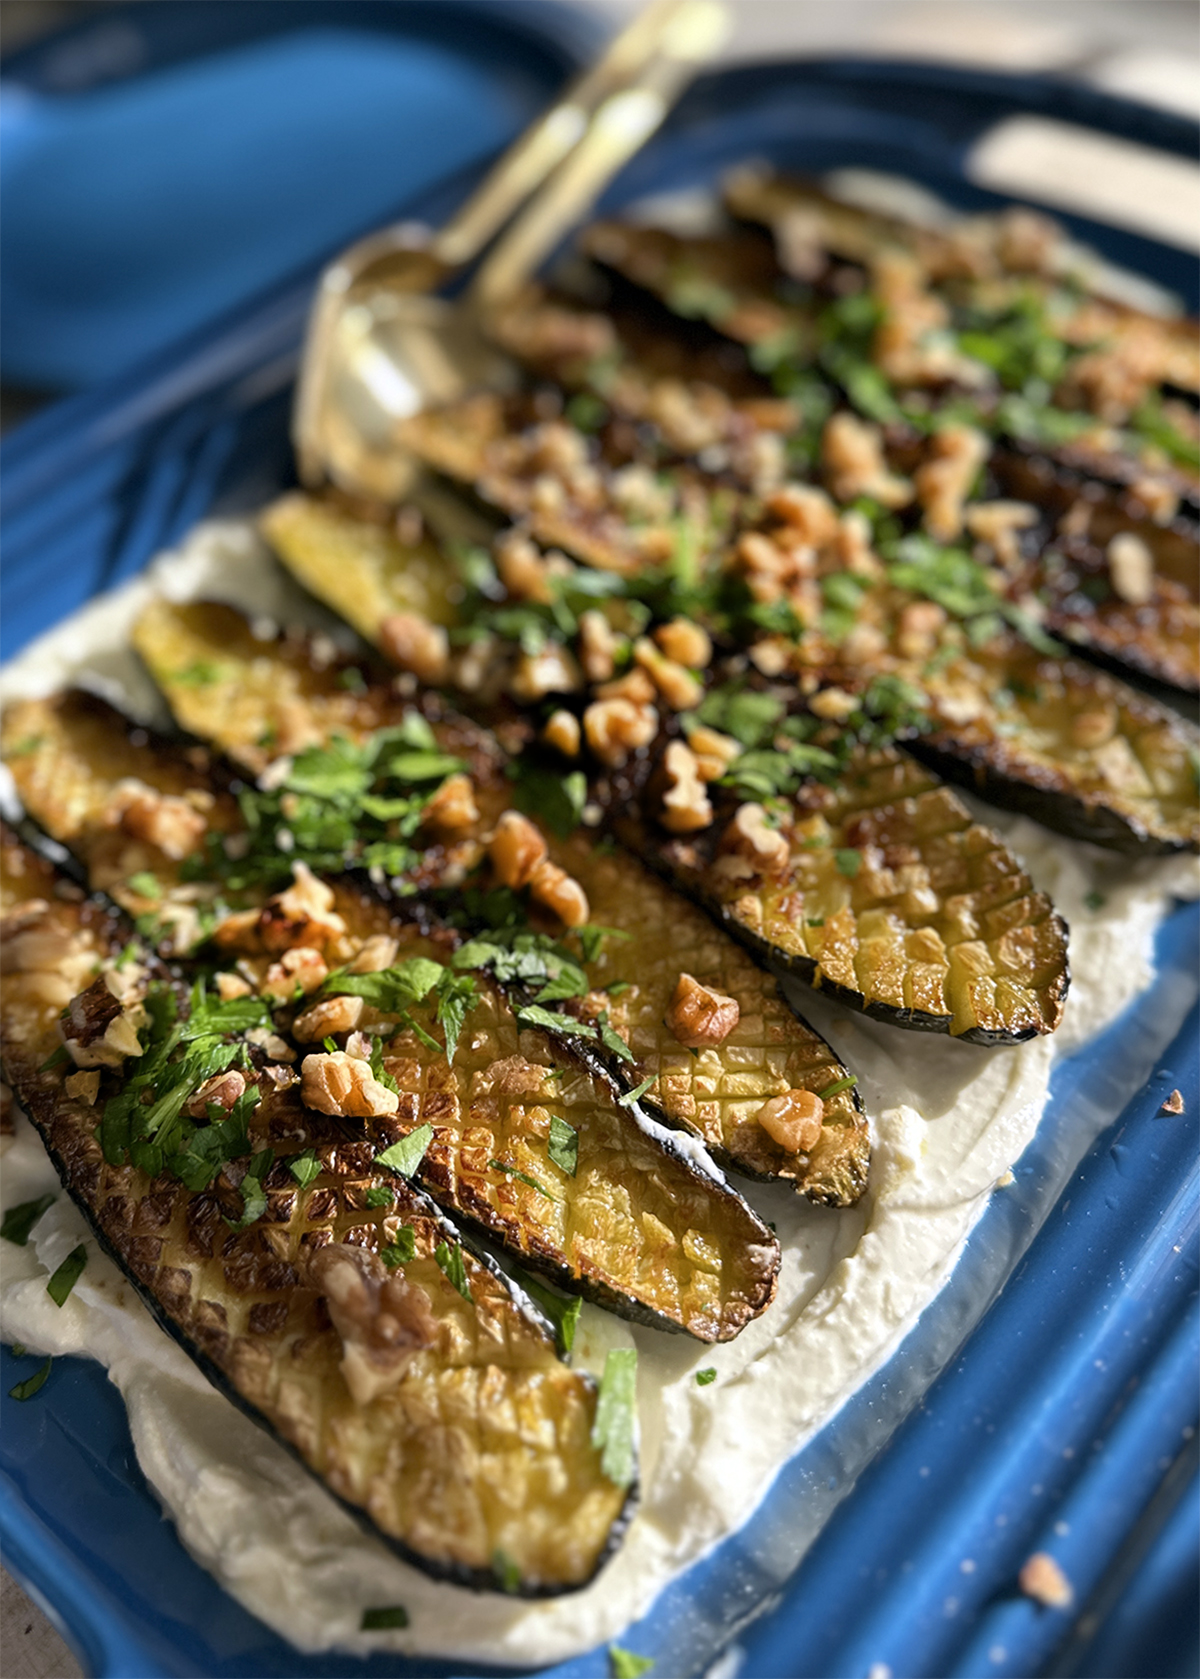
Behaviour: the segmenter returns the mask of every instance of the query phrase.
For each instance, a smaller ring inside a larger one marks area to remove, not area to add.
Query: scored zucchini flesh
[[[648,821],[624,814],[615,820],[620,834],[686,891],[698,897],[765,960],[872,1016],[981,1043],[1014,1043],[1054,1030],[1061,1019],[1067,988],[1066,928],[1045,896],[1034,891],[1027,874],[992,832],[974,821],[959,799],[905,755],[887,748],[857,753],[832,789],[809,782],[796,797],[766,857],[742,842],[731,807],[704,833],[668,839]]]
[[[404,1099],[402,1133],[432,1123],[435,1137],[418,1170],[420,1182],[446,1206],[477,1223],[518,1259],[622,1314],[711,1341],[729,1339],[770,1303],[779,1259],[775,1240],[742,1199],[636,1105],[620,1106],[603,1072],[558,1038],[520,1027],[512,1005],[482,973],[451,1065],[447,1061],[444,1030],[415,1004],[384,1060],[394,1052]],[[437,959],[420,928],[395,916],[370,888],[342,876],[327,886],[297,884],[241,910],[216,913],[209,929],[217,954],[272,997],[280,1031],[308,1005],[292,999],[296,984],[319,993],[329,970],[356,960],[370,940],[395,942],[403,959]],[[158,876],[144,850],[140,876],[117,887],[159,920],[179,889],[171,858]],[[577,1134],[578,1173],[563,1175],[545,1154],[553,1114]],[[88,863],[88,829],[66,832],[47,805],[28,804],[30,813]],[[112,790],[94,766],[89,798],[100,809],[111,808]],[[95,766],[115,758],[123,737],[119,715],[109,711],[113,748],[96,752]],[[383,1028],[398,1017],[368,1007],[361,1022]],[[34,701],[70,732],[66,709]],[[95,712],[85,714],[90,745],[100,747]],[[339,1051],[355,1023],[328,1029]],[[456,936],[444,932],[441,961],[449,963]],[[37,787],[52,785],[53,777],[39,772]]]
[[[10,840],[4,845],[6,955],[0,1014],[6,1070],[69,1190],[158,1319],[218,1386],[303,1461],[345,1505],[410,1562],[432,1575],[477,1588],[547,1596],[585,1585],[617,1544],[629,1509],[629,1492],[607,1480],[591,1436],[598,1398],[594,1381],[559,1362],[547,1323],[495,1268],[459,1246],[456,1233],[422,1191],[373,1162],[382,1137],[302,1107],[295,1086],[276,1087],[288,1064],[246,1047],[244,1079],[260,1093],[246,1126],[252,1151],[271,1147],[274,1158],[264,1178],[266,1212],[243,1229],[232,1228],[245,1214],[244,1159],[229,1162],[205,1189],[106,1159],[95,1133],[102,1113],[137,1067],[136,1057],[98,1071],[98,1096],[68,1092],[71,1064],[38,1070],[59,1043],[59,998],[113,957],[113,928],[91,904],[56,901],[53,871]],[[413,1252],[390,1273],[403,1278],[401,1308],[414,1314],[407,1358],[374,1333],[371,1302],[335,1329],[326,1305],[330,1265],[358,1273],[357,1252],[378,1280],[388,1274],[377,1255],[410,1240]],[[289,1165],[310,1152],[320,1171],[302,1186]],[[140,970],[126,970],[127,996],[138,997]],[[453,1283],[456,1255],[469,1300]],[[368,1375],[351,1391],[349,1365]]]
[[[591,992],[575,1009],[587,1020],[605,1012],[613,1030],[630,1046],[632,1061],[608,1056],[608,1069],[627,1090],[646,1083],[646,1103],[670,1124],[695,1132],[721,1162],[754,1176],[783,1177],[812,1199],[837,1205],[857,1198],[865,1185],[869,1140],[862,1105],[845,1068],[821,1036],[783,1004],[775,985],[709,920],[628,855],[600,846],[585,832],[561,838],[542,825],[550,859],[584,888],[595,923],[624,937],[606,943],[594,960],[581,959]],[[393,689],[370,687],[351,712],[333,667],[314,668],[305,640],[253,641],[245,619],[228,607],[203,603],[181,606],[159,601],[146,608],[135,629],[135,640],[179,720],[241,760],[253,752],[274,704],[283,702],[299,736],[310,743],[342,731],[353,740],[396,721],[402,706]],[[681,971],[737,1000],[741,1019],[731,1038],[695,1056],[680,1044],[665,1020]],[[766,1134],[755,1117],[765,1102],[792,1089],[822,1090],[843,1084],[826,1106],[820,1143],[805,1152],[788,1151]],[[475,833],[482,834],[508,802],[512,784],[500,778],[496,756],[487,756],[488,737],[460,719],[439,724],[439,737],[470,763],[481,817]],[[223,648],[222,674],[198,700],[195,685],[170,679],[176,669],[214,666]],[[630,987],[611,999],[603,988],[616,980]],[[266,711],[247,697],[261,695]]]

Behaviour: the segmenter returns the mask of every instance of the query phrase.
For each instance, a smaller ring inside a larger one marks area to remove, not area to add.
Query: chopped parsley
[[[393,1269],[412,1260],[415,1254],[416,1235],[413,1226],[403,1225],[398,1228],[392,1242],[380,1249],[380,1256],[383,1262],[389,1269]]]
[[[816,1094],[823,1103],[843,1091],[856,1087],[858,1081],[856,1075],[844,1075]]]
[[[291,1158],[288,1163],[288,1169],[301,1188],[307,1188],[321,1173],[322,1165],[317,1157],[314,1149],[310,1148],[302,1153]]]
[[[611,1679],[639,1679],[643,1675],[648,1673],[656,1666],[655,1659],[637,1654],[614,1643],[608,1646],[608,1651]]]
[[[637,1353],[633,1348],[614,1348],[608,1352],[600,1387],[591,1438],[592,1445],[601,1452],[601,1471],[617,1487],[627,1487],[632,1483],[635,1471],[635,1445],[637,1429],[636,1390]]]
[[[500,1583],[503,1591],[512,1594],[519,1590],[521,1582],[520,1569],[513,1559],[501,1548],[495,1548],[491,1561],[492,1571]]]
[[[435,1019],[444,1029],[446,1059],[453,1060],[463,1023],[467,1014],[480,999],[475,980],[428,958],[416,957],[384,970],[360,975],[339,969],[326,980],[322,990],[329,995],[357,995],[376,1011],[399,1018],[415,1032],[425,1046],[440,1052],[442,1047],[408,1012],[411,1005],[423,1002],[432,995],[435,1000]]]
[[[409,1616],[407,1611],[401,1604],[381,1607],[363,1609],[360,1624],[360,1630],[366,1631],[402,1628],[409,1626]]]
[[[374,1166],[385,1168],[403,1177],[411,1178],[419,1167],[433,1137],[432,1125],[426,1122],[395,1142],[375,1158]]]
[[[716,1380],[717,1373],[714,1367],[708,1367],[697,1372],[695,1377],[697,1385],[702,1386],[708,1386]]]
[[[860,871],[862,862],[862,855],[858,850],[846,848],[835,852],[835,862],[838,872],[848,879],[854,879]]]
[[[267,1208],[267,1196],[264,1181],[274,1162],[274,1149],[267,1147],[254,1156],[240,1186],[244,1210],[236,1221],[226,1218],[225,1222],[234,1230],[245,1229],[262,1217]]]
[[[560,1199],[555,1196],[542,1184],[537,1179],[517,1168],[497,1159],[491,1159],[488,1163],[490,1169],[499,1171],[516,1179],[551,1201],[556,1201]]]
[[[57,1198],[56,1193],[50,1192],[40,1197],[17,1205],[7,1210],[0,1221],[0,1237],[16,1245],[25,1246],[36,1223]]]
[[[578,1159],[578,1132],[559,1116],[551,1115],[548,1145],[549,1159],[569,1176],[574,1177],[577,1171]]]
[[[467,1278],[463,1249],[460,1243],[441,1241],[435,1251],[434,1258],[439,1267],[452,1285],[465,1301],[472,1302],[472,1297]]]
[[[370,1187],[367,1191],[365,1197],[365,1205],[369,1208],[375,1208],[388,1207],[394,1204],[395,1196],[395,1191],[390,1185],[381,1183]]]
[[[61,1308],[70,1294],[87,1263],[87,1253],[84,1245],[80,1244],[68,1254],[51,1276],[47,1284],[47,1292],[56,1305]]]
[[[657,1074],[651,1074],[640,1082],[630,1090],[621,1095],[617,1099],[619,1105],[632,1108],[649,1089],[654,1084]]]
[[[1085,895],[1084,902],[1086,907],[1093,912],[1098,911],[1105,906],[1107,899],[1105,894],[1095,890],[1091,890]]]
[[[34,1397],[44,1385],[50,1372],[53,1360],[48,1356],[44,1362],[34,1374],[9,1390],[9,1397],[15,1401],[24,1402]]]

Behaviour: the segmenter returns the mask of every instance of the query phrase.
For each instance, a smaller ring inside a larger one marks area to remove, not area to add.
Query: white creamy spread
[[[394,1651],[527,1664],[556,1662],[618,1635],[678,1572],[751,1517],[777,1471],[896,1350],[947,1279],[991,1192],[1029,1143],[1043,1114],[1053,1062],[1110,1023],[1151,980],[1151,936],[1173,897],[1197,894],[1194,859],[1129,862],[990,809],[986,813],[1071,925],[1072,986],[1064,1024],[1054,1038],[998,1051],[900,1030],[847,1013],[798,988],[794,1000],[855,1071],[872,1121],[874,1148],[869,1191],[857,1207],[842,1212],[808,1206],[783,1186],[748,1185],[749,1199],[777,1228],[784,1255],[777,1300],[732,1343],[715,1348],[637,1327],[585,1305],[576,1342],[576,1361],[597,1372],[612,1345],[637,1345],[642,1497],[639,1513],[614,1560],[588,1590],[541,1603],[474,1594],[432,1582],[367,1535],[279,1445],[209,1386],[87,1235],[83,1218],[63,1194],[40,1220],[27,1249],[0,1243],[0,1334],[38,1352],[100,1358],[125,1399],[138,1460],[191,1552],[251,1612],[303,1650]],[[48,691],[87,672],[102,672],[106,694],[148,717],[158,702],[127,646],[130,623],[151,592],[228,599],[252,611],[331,628],[332,620],[296,595],[244,523],[201,526],[180,554],[166,556],[143,578],[95,604],[34,645],[0,677],[0,696]],[[32,1127],[22,1118],[3,1158],[2,1203],[7,1207],[56,1187],[58,1180]],[[1145,1081],[1193,1000],[1187,987],[1167,1000],[1125,1067],[1127,1082],[1094,1124],[1099,1131]],[[61,1310],[46,1295],[45,1278],[81,1239],[88,1239],[88,1266]],[[362,1609],[398,1603],[410,1613],[408,1629],[362,1634]],[[698,1387],[695,1372],[710,1366],[714,1382]]]

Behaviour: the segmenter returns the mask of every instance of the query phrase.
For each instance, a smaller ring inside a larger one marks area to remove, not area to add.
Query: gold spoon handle
[[[468,294],[472,304],[484,310],[515,294],[564,235],[587,212],[608,183],[660,125],[682,91],[704,63],[713,58],[729,35],[729,15],[719,0],[681,0],[660,23],[653,49],[637,74],[601,102],[583,136],[566,153],[556,171],[501,237],[475,276]]]
[[[609,44],[600,58],[571,85],[565,95],[518,137],[466,203],[431,240],[430,250],[448,268],[457,268],[470,262],[512,215],[581,140],[595,114],[612,95],[635,82],[660,51],[680,15],[687,12],[695,0],[653,0]]]

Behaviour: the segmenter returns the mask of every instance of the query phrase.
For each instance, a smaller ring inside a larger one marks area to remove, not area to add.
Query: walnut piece
[[[400,612],[385,617],[378,628],[379,643],[386,656],[402,669],[413,672],[421,682],[436,684],[446,680],[449,667],[449,641],[446,629],[415,614]]]
[[[578,927],[586,923],[590,914],[590,907],[582,886],[562,868],[544,858],[533,870],[529,882],[532,896],[554,912],[569,927]]]
[[[355,1403],[362,1407],[398,1385],[414,1355],[437,1342],[438,1330],[428,1294],[420,1286],[409,1282],[401,1270],[389,1273],[375,1253],[345,1244],[330,1244],[315,1251],[309,1263],[309,1280],[325,1299],[332,1323],[342,1341],[343,1355],[340,1366]]]
[[[73,1099],[82,1101],[90,1106],[95,1104],[98,1095],[100,1076],[99,1070],[81,1071],[68,1075],[64,1082],[65,1093]]]
[[[740,1007],[736,1000],[702,984],[687,972],[681,973],[666,1016],[666,1023],[676,1039],[686,1047],[698,1049],[715,1046],[723,1041],[737,1026],[740,1016]]]
[[[342,1051],[307,1055],[301,1064],[301,1097],[306,1106],[330,1115],[358,1118],[376,1117],[397,1113],[400,1097],[372,1078],[369,1064]]]
[[[1162,1103],[1159,1111],[1164,1114],[1173,1115],[1182,1114],[1185,1110],[1185,1103],[1181,1091],[1174,1088]]]
[[[329,1037],[352,1031],[359,1025],[364,1006],[363,998],[352,995],[341,995],[322,1000],[303,1011],[296,1019],[293,1026],[293,1034],[301,1042],[319,1042]]]
[[[601,762],[611,768],[617,768],[625,764],[633,753],[649,744],[657,733],[659,721],[657,710],[650,704],[637,704],[627,699],[616,698],[597,701],[587,707],[583,718],[584,732],[590,749]]]
[[[758,1123],[776,1143],[791,1153],[807,1152],[814,1146],[820,1135],[824,1114],[824,1104],[819,1096],[805,1089],[793,1089],[768,1100],[755,1116]]]
[[[710,826],[714,818],[713,808],[706,794],[704,781],[700,777],[698,760],[690,747],[675,739],[669,743],[663,756],[663,765],[668,781],[667,789],[663,795],[661,821],[666,830],[675,833],[694,832]]]
[[[234,1068],[225,1072],[214,1075],[202,1083],[187,1101],[186,1112],[193,1118],[204,1119],[207,1115],[207,1109],[210,1104],[229,1111],[246,1090],[246,1082],[242,1073]]]
[[[1055,1559],[1045,1552],[1036,1552],[1030,1556],[1021,1569],[1018,1578],[1020,1590],[1027,1596],[1049,1608],[1066,1608],[1073,1602],[1074,1594],[1070,1583]]]
[[[469,776],[461,772],[450,775],[441,785],[426,804],[423,816],[424,822],[438,832],[454,834],[468,829],[479,820],[479,811],[475,801],[473,784]]]
[[[706,631],[686,617],[678,616],[655,630],[654,637],[664,655],[676,664],[691,670],[701,670],[707,667],[712,657],[712,642]]]
[[[700,704],[704,691],[701,682],[683,665],[666,656],[648,637],[639,637],[634,644],[634,658],[639,668],[645,671],[662,697],[673,710],[680,711],[692,710]]]
[[[542,740],[567,757],[574,757],[578,755],[581,741],[581,731],[579,721],[571,712],[561,709],[555,711],[548,720],[542,732]]]
[[[500,881],[509,888],[520,889],[529,883],[535,870],[547,855],[546,842],[536,826],[526,817],[515,811],[506,811],[501,815],[487,850]]]
[[[747,802],[739,807],[722,836],[721,849],[726,856],[743,862],[752,874],[775,873],[786,867],[789,859],[789,849],[786,839],[780,831],[770,826],[764,806],[755,802]]]
[[[1131,605],[1146,605],[1153,598],[1155,573],[1153,557],[1146,543],[1133,532],[1118,532],[1107,545],[1106,554],[1113,589],[1120,599]]]

